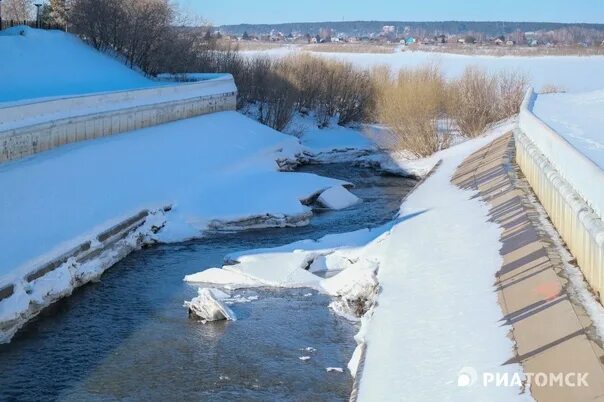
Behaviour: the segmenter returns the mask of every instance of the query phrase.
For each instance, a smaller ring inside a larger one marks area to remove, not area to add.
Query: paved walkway
[[[589,387],[539,386],[533,383],[531,392],[536,401],[604,401],[604,351],[591,338],[591,322],[581,307],[571,299],[565,288],[567,280],[560,274],[562,266],[558,253],[549,238],[536,224],[536,213],[528,201],[527,190],[508,158],[511,153],[512,135],[508,134],[473,154],[461,164],[452,180],[459,187],[477,190],[481,198],[489,204],[491,218],[503,228],[501,254],[503,258],[503,264],[496,279],[500,303],[506,322],[513,325],[513,337],[517,345],[517,357],[501,364],[519,362],[523,365],[525,373],[588,373],[587,380]]]

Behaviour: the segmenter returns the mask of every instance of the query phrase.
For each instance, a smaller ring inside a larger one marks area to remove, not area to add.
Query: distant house
[[[528,41],[528,45],[532,47],[535,47],[539,45],[539,44],[538,40],[534,39],[532,39]]]
[[[500,46],[505,44],[504,40],[500,39],[502,38],[497,38],[494,40],[494,44]]]
[[[515,42],[512,40],[507,40],[506,42],[506,46],[511,46],[515,45]]]
[[[434,37],[434,42],[442,44],[447,43],[447,37],[444,35],[442,34]]]

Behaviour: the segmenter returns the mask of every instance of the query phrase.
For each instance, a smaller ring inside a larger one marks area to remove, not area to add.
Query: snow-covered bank
[[[424,212],[392,228],[382,251],[383,255],[378,276],[382,291],[366,334],[367,350],[363,375],[360,381],[359,400],[393,400],[393,395],[406,396],[413,400],[473,400],[506,401],[532,398],[527,394],[519,394],[520,390],[512,387],[484,387],[479,384],[467,387],[458,387],[458,373],[465,367],[470,367],[478,372],[521,373],[521,367],[515,364],[503,365],[513,354],[513,343],[507,336],[509,328],[500,322],[502,315],[493,285],[495,274],[501,266],[502,259],[499,253],[501,228],[489,221],[488,207],[474,196],[473,192],[459,189],[450,182],[458,165],[472,153],[512,128],[512,123],[493,130],[488,136],[467,142],[439,153],[443,162],[437,171],[406,200],[401,209],[402,216]]]
[[[10,282],[11,295],[0,297],[0,343],[9,342],[14,334],[28,321],[37,315],[45,308],[56,301],[71,294],[75,288],[96,280],[110,267],[134,250],[154,241],[154,236],[166,223],[165,214],[169,207],[151,211],[145,210],[100,233],[96,238],[85,242],[45,265],[20,279]]]
[[[95,50],[73,35],[60,31],[43,31],[20,26],[0,31],[0,69],[2,80],[2,88],[0,92],[0,102],[15,101],[25,99],[131,89],[162,85],[148,79],[111,57]]]
[[[536,115],[587,157],[604,169],[604,89],[592,92],[572,94],[561,93],[555,94],[542,94],[537,97],[534,104],[533,111]]]
[[[202,231],[254,227],[301,225],[306,223],[311,215],[311,207],[303,204],[305,200],[317,198],[324,190],[349,183],[305,173],[279,172],[279,165],[294,159],[305,150],[296,138],[282,134],[234,112],[223,112],[140,130],[121,135],[69,145],[22,160],[0,165],[0,228],[0,244],[4,244],[0,270],[0,288],[7,284],[18,283],[34,269],[87,241],[94,241],[98,233],[143,209],[153,210],[172,204],[162,231],[152,237],[158,241],[179,241],[202,235]],[[0,307],[16,304],[14,296],[0,302]]]
[[[386,65],[396,69],[407,67],[415,67],[434,62],[440,66],[448,77],[455,77],[460,75],[467,66],[477,66],[493,72],[504,71],[516,71],[525,73],[534,87],[540,89],[547,85],[555,85],[570,91],[588,91],[604,88],[604,76],[600,73],[604,68],[604,56],[547,56],[537,57],[505,56],[501,57],[481,55],[463,55],[414,51],[404,51],[391,54],[341,53],[311,52],[312,55],[350,62],[360,67],[369,68],[381,65]],[[281,57],[301,50],[294,48],[279,48],[270,50],[242,52],[250,56],[263,55],[274,57]]]
[[[521,373],[521,367],[515,364],[501,365],[513,355],[513,343],[507,336],[509,328],[500,324],[502,315],[493,285],[494,277],[501,265],[500,246],[500,228],[489,222],[487,206],[473,197],[473,192],[459,189],[450,182],[456,168],[467,156],[514,127],[514,122],[494,128],[488,135],[442,151],[430,160],[432,166],[440,158],[443,164],[403,203],[398,218],[390,224],[375,229],[325,237],[317,241],[303,241],[276,248],[249,251],[228,256],[228,265],[185,277],[188,282],[212,283],[229,287],[256,286],[311,287],[335,296],[331,307],[338,313],[353,318],[362,316],[362,329],[356,338],[359,346],[348,367],[354,375],[365,343],[367,348],[359,392],[359,400],[503,400],[531,399],[529,394],[519,394],[520,390],[512,387],[461,387],[457,385],[459,370],[470,366],[478,372]],[[377,294],[377,307],[373,307]]]

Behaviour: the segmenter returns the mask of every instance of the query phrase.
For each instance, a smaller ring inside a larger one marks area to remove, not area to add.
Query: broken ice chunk
[[[361,200],[342,186],[338,185],[330,188],[321,193],[317,200],[318,203],[323,206],[334,210],[338,210],[342,209],[347,208],[360,202]]]
[[[222,296],[227,294],[216,289],[206,288],[200,288],[198,291],[198,296],[192,299],[190,302],[186,301],[183,305],[189,309],[189,317],[199,319],[203,322],[222,320],[228,320],[235,321],[236,317],[232,310],[221,300]]]

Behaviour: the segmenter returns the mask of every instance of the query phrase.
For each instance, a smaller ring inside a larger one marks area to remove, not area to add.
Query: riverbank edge
[[[351,362],[354,358],[354,354],[358,354],[358,362],[354,377],[353,387],[349,399],[350,402],[357,402],[359,393],[360,385],[365,365],[365,360],[367,347],[367,343],[362,340],[357,346],[359,349],[354,352]],[[440,159],[428,172],[425,176],[421,177],[417,183],[413,187],[401,200],[400,204],[402,205],[413,192],[418,188],[438,170],[442,163]],[[370,315],[377,302],[377,296],[374,300],[374,306],[372,306],[368,314]]]

